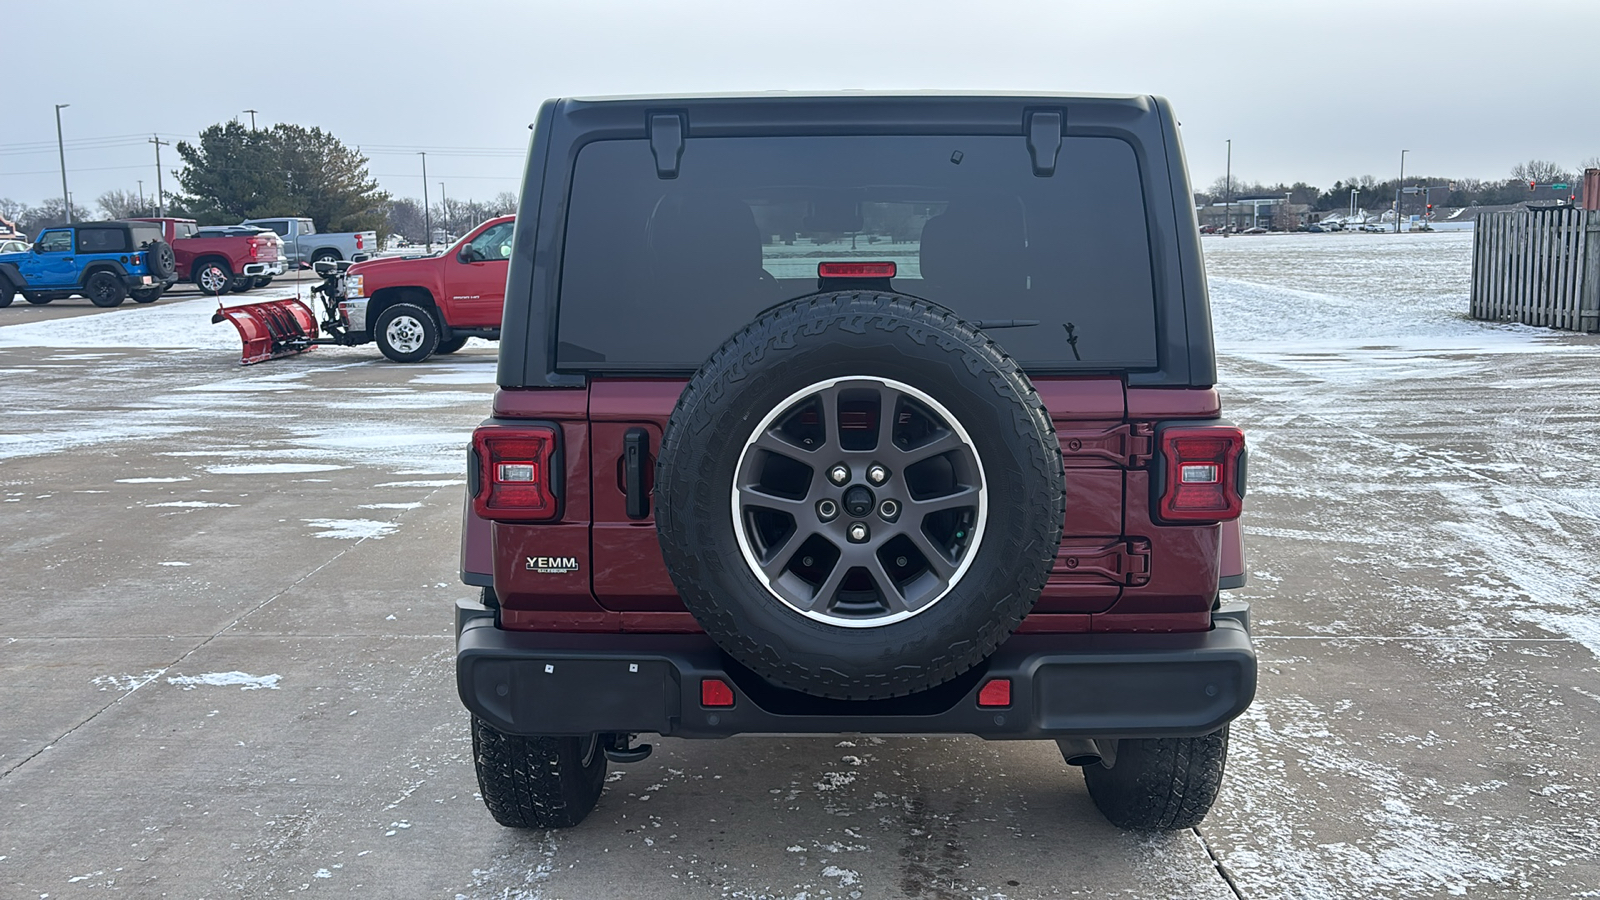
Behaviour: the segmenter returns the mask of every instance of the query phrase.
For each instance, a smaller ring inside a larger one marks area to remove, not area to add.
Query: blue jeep
[[[164,241],[160,225],[141,222],[113,221],[76,224],[42,231],[29,252],[0,254],[0,307],[8,306],[19,292],[29,303],[42,304],[77,294],[85,296],[98,307],[114,307],[130,296],[138,303],[152,303],[177,280],[175,258],[171,246]]]

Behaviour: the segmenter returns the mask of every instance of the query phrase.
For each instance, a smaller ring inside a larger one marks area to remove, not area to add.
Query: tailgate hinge
[[[1118,424],[1109,428],[1086,428],[1082,429],[1058,428],[1057,433],[1064,464],[1067,468],[1104,467],[1110,464],[1128,468],[1142,468],[1149,464],[1154,448],[1154,429],[1151,423]]]
[[[1101,547],[1061,547],[1049,578],[1054,582],[1103,583],[1137,586],[1149,583],[1151,570],[1151,545],[1148,540],[1136,538]]]

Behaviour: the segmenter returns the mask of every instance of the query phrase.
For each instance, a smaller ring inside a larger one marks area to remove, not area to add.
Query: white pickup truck
[[[269,218],[247,220],[241,224],[267,229],[277,233],[284,241],[284,251],[291,266],[308,265],[321,260],[347,260],[358,261],[378,252],[377,232],[373,231],[342,233],[318,233],[310,218]]]

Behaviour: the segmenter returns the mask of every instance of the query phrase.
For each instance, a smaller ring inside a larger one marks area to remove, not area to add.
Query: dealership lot
[[[1235,726],[1229,775],[1216,809],[1198,832],[1134,836],[1106,826],[1052,745],[957,738],[741,738],[718,742],[661,741],[647,762],[617,768],[594,816],[572,831],[521,834],[496,827],[476,797],[465,714],[453,692],[451,606],[473,592],[455,579],[465,439],[493,394],[494,345],[480,343],[417,366],[390,365],[369,348],[329,349],[241,370],[235,336],[203,298],[66,314],[49,307],[0,310],[0,674],[0,896],[275,896],[289,892],[366,897],[1071,897],[1593,896],[1600,888],[1593,747],[1600,739],[1600,581],[1595,574],[1600,341],[1463,320],[1466,244],[1458,235],[1207,239],[1228,415],[1247,429],[1254,453],[1246,523],[1257,639],[1263,674],[1257,704]]]

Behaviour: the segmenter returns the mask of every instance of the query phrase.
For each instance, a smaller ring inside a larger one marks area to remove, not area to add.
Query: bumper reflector
[[[713,708],[730,707],[734,706],[735,698],[730,686],[722,680],[714,678],[704,678],[701,684],[701,703],[703,707]]]
[[[1011,703],[1011,682],[1009,678],[996,678],[985,683],[979,692],[977,703],[978,707],[1009,707]]]

